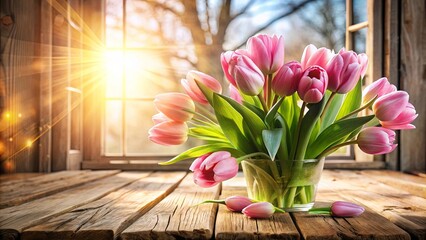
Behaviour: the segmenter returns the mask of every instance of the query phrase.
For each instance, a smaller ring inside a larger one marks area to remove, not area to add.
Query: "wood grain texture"
[[[401,39],[400,80],[401,88],[410,94],[410,101],[415,107],[418,114],[417,118],[413,123],[417,128],[414,130],[401,132],[401,171],[412,170],[426,172],[426,104],[426,20],[426,1],[418,1],[402,0],[402,7],[401,32]]]
[[[400,172],[383,170],[381,171],[370,170],[368,171],[361,171],[361,174],[367,177],[372,178],[382,183],[404,191],[409,192],[410,194],[424,198],[426,198],[426,179],[418,176],[406,174]]]
[[[78,175],[82,174],[86,171],[60,171],[62,172],[57,172],[34,177],[32,178],[25,178],[17,179],[5,182],[0,182],[0,192],[6,193],[5,192],[9,191],[29,185],[37,185],[45,183],[59,180],[64,179]]]
[[[42,173],[14,173],[10,174],[1,174],[0,177],[0,186],[7,182],[19,180],[25,180],[42,175],[44,174]]]
[[[83,205],[101,198],[108,194],[150,174],[149,172],[145,173],[132,173],[124,172],[116,175],[88,183],[84,185],[77,187],[40,199],[35,200],[21,205],[7,208],[0,210],[0,239],[17,239],[12,237],[14,237],[19,235],[23,230],[42,223],[51,218],[59,215]]]
[[[299,233],[291,218],[290,214],[286,213],[276,213],[269,219],[250,219],[240,213],[231,212],[224,205],[220,205],[216,220],[215,237],[217,239],[299,239]],[[229,196],[238,195],[247,196],[245,181],[243,176],[240,173],[238,176],[223,183],[222,196],[219,198],[224,199]]]
[[[24,231],[22,235],[22,239],[50,239],[54,238],[61,239],[114,239],[121,232],[161,200],[172,191],[186,174],[185,172],[160,172],[141,179],[129,185],[115,191],[98,200],[89,203],[57,217],[51,219],[40,225],[31,228]]]
[[[0,77],[1,85],[5,86],[5,94],[4,109],[11,115],[6,122],[5,118],[1,123],[0,135],[6,146],[0,165],[0,172],[28,172],[37,171],[38,167],[38,153],[35,143],[33,147],[25,147],[28,140],[36,139],[39,133],[38,125],[39,119],[38,113],[39,103],[39,86],[38,53],[38,48],[40,23],[40,1],[10,0],[2,0],[0,3],[0,17],[7,16],[9,19],[6,24],[0,23],[0,30],[1,39],[0,44]]]
[[[116,174],[120,171],[113,171],[73,172],[72,174],[68,174],[68,172],[61,172],[64,174],[57,174],[55,179],[49,175],[43,176],[50,180],[45,180],[41,177],[39,177],[40,181],[32,182],[34,181],[25,181],[20,184],[16,184],[3,187],[0,187],[0,209],[21,204],[36,199],[51,195],[55,193],[93,181]]]
[[[213,234],[215,218],[217,210],[217,206],[211,204],[195,205],[207,199],[217,199],[220,191],[220,186],[216,186],[211,188],[201,188],[193,183],[192,174],[188,174],[176,190],[158,204],[121,233],[120,237],[124,240],[135,239],[211,239]]]
[[[364,175],[360,172],[348,171],[331,170],[324,171],[320,184],[319,200],[328,200],[322,195],[334,193],[341,199],[358,202],[366,206],[377,213],[385,217],[398,226],[409,233],[413,239],[422,239],[426,238],[426,207],[426,199],[410,194],[410,193],[378,181],[374,178],[370,178]]]

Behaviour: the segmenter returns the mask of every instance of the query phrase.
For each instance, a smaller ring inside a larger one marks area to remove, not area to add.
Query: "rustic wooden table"
[[[426,239],[426,178],[389,171],[360,171],[324,170],[317,199],[317,205],[328,204],[336,200],[352,201],[365,206],[366,212],[358,218],[340,218],[302,213],[277,213],[270,219],[254,220],[246,218],[242,214],[229,212],[225,207],[214,204],[195,205],[205,199],[215,199],[238,194],[246,194],[244,187],[244,179],[240,176],[226,182],[221,186],[205,189],[196,186],[192,181],[192,175],[185,172],[130,172],[108,171],[67,171],[41,175],[34,174],[0,175],[0,239],[170,239],[369,239]]]

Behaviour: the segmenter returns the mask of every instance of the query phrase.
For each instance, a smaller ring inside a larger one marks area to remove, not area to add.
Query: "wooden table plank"
[[[275,213],[271,219],[250,219],[242,214],[229,211],[224,205],[220,205],[216,221],[215,238],[224,240],[233,239],[299,239],[299,233],[291,218],[290,214],[286,213]],[[247,196],[246,186],[244,178],[241,173],[238,176],[230,180],[223,182],[223,186],[221,199],[234,195],[238,195]]]
[[[217,199],[220,191],[220,186],[216,186],[211,188],[201,188],[193,183],[193,177],[191,173],[183,180],[176,190],[164,199],[149,211],[121,233],[120,237],[124,240],[135,239],[211,239],[213,234],[215,215],[216,217],[217,206],[212,204],[195,205],[207,199]]]
[[[46,175],[43,173],[14,173],[10,174],[0,174],[0,186],[7,182],[19,180],[24,180],[32,178],[43,175]]]
[[[373,178],[369,178],[359,172],[334,170],[328,170],[323,173],[320,183],[320,195],[333,193],[338,195],[342,199],[346,199],[361,203],[381,215],[385,217],[398,226],[409,233],[413,239],[426,239],[426,214],[420,214],[426,212],[426,199],[413,195],[409,193],[382,183]]]
[[[404,231],[382,216],[365,206],[361,203],[349,198],[345,198],[345,195],[340,195],[334,192],[322,191],[320,188],[316,201],[315,207],[321,207],[330,206],[332,202],[340,200],[341,201],[349,201],[354,202],[365,207],[366,211],[360,216],[352,218],[341,218],[324,215],[315,215],[307,213],[292,213],[294,221],[295,221],[304,239],[410,239],[409,235]]]
[[[84,185],[67,190],[53,195],[16,206],[3,209],[0,210],[0,239],[18,239],[19,233],[26,229],[44,222],[50,218],[54,217],[78,207],[98,199],[118,189],[150,174],[149,172],[145,173],[134,173],[125,172],[88,183]]]
[[[399,172],[387,170],[370,170],[368,171],[361,171],[360,173],[370,178],[373,178],[378,181],[382,183],[390,186],[404,191],[423,198],[426,198],[426,178],[421,177],[413,175],[406,174]]]
[[[120,171],[117,170],[113,171],[92,171],[72,172],[71,174],[64,176],[64,174],[58,175],[54,178],[48,175],[44,176],[44,178],[40,178],[41,181],[28,181],[22,183],[15,186],[9,186],[5,187],[3,193],[0,188],[0,208],[4,208],[14,206],[53,194],[74,187],[99,179],[116,174]],[[47,178],[50,180],[42,180]],[[55,178],[59,176],[62,177]]]
[[[34,239],[91,239],[114,239],[122,231],[170,193],[177,186],[180,181],[186,174],[186,172],[157,172],[145,178],[143,178],[129,185],[115,191],[98,200],[89,203],[77,208],[72,211],[51,219],[40,225],[31,228],[24,231],[21,238],[25,240]]]
[[[57,181],[70,177],[82,174],[88,170],[84,170],[82,171],[63,171],[46,174],[42,174],[42,175],[29,178],[18,178],[13,180],[2,182],[0,182],[0,192],[5,192],[18,188],[23,187],[27,185],[31,185],[40,184],[53,181]]]

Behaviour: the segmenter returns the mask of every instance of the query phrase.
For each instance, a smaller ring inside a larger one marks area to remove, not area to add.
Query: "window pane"
[[[182,152],[192,146],[195,146],[194,141],[190,141],[185,144],[178,146],[164,146],[153,143],[148,138],[148,131],[153,125],[151,118],[157,112],[154,107],[152,101],[134,101],[128,100],[126,103],[126,156],[145,155],[152,155],[154,154],[159,155],[164,154],[169,155],[174,155]]]
[[[106,98],[114,98],[122,97],[122,87],[123,71],[123,67],[124,51],[107,51],[104,56],[105,64],[104,71],[105,69],[106,89]]]
[[[353,24],[355,24],[369,20],[367,18],[367,0],[353,0]]]
[[[354,43],[354,51],[358,53],[366,53],[366,44],[367,28],[364,28],[356,32],[355,31],[353,35]]]
[[[164,65],[159,57],[145,51],[127,51],[125,59],[126,69],[126,98],[151,98],[160,93],[168,91],[177,91],[179,81],[172,79],[164,74],[165,64]]]
[[[122,32],[123,28],[123,9],[122,0],[107,0],[106,3],[106,47],[122,47],[123,43],[123,36]]]
[[[105,156],[113,156],[122,155],[123,150],[122,147],[122,101],[112,101],[106,100],[105,123]]]

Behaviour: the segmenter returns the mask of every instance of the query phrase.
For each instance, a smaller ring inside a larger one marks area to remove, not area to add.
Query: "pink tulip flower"
[[[302,68],[300,64],[296,61],[291,61],[291,62],[284,64],[278,71],[272,81],[272,88],[275,93],[280,96],[289,96],[296,92],[298,87],[299,81],[302,75]]]
[[[361,66],[360,73],[361,78],[364,78],[365,75],[368,67],[368,56],[366,54],[362,53],[357,55],[358,61],[358,62],[360,65]]]
[[[237,85],[232,72],[231,73],[232,67],[230,67],[229,63],[231,62],[232,58],[236,56],[241,55],[249,56],[249,54],[246,50],[240,49],[239,49],[235,51],[227,51],[222,53],[220,59],[221,59],[221,63],[222,69],[225,75],[227,80],[234,86],[237,87]]]
[[[372,108],[376,117],[381,121],[392,121],[402,113],[405,109],[408,103],[409,97],[408,93],[404,91],[395,91],[382,96],[377,99],[373,105]]]
[[[271,217],[274,213],[275,212],[275,208],[271,203],[267,202],[256,202],[258,203],[253,203],[249,205],[242,210],[242,213],[246,216],[250,218],[267,218]]]
[[[322,99],[325,92],[327,88],[328,81],[328,77],[326,71],[322,67],[318,66],[312,66],[307,68],[303,74],[300,80],[297,91],[299,96],[304,102],[309,103],[317,103]]]
[[[347,93],[352,90],[360,79],[360,74],[361,66],[358,61],[357,54],[354,52],[343,49],[329,61],[325,69],[327,70],[329,80],[328,83],[328,89],[332,92],[343,94]]]
[[[243,93],[247,95],[254,96],[258,95],[263,88],[265,80],[262,72],[261,71],[250,58],[244,55],[234,54],[231,59],[229,63],[229,70],[236,82],[238,89]]]
[[[229,93],[231,98],[241,104],[242,104],[242,100],[243,100],[241,95],[236,87],[231,84],[229,86]]]
[[[152,116],[152,121],[155,123],[153,124],[157,124],[168,121],[170,121],[172,120],[167,117],[167,116],[160,112],[161,113],[158,113]]]
[[[408,103],[405,108],[394,120],[388,121],[380,121],[380,124],[385,128],[396,130],[409,129],[413,129],[416,127],[415,126],[411,124],[417,117],[416,111],[414,107],[411,103]]]
[[[361,215],[365,210],[364,208],[358,205],[353,203],[340,201],[335,201],[331,206],[331,215],[337,217],[355,217]]]
[[[386,154],[393,151],[397,146],[397,144],[394,144],[395,138],[395,132],[389,129],[381,127],[367,127],[360,132],[357,138],[357,143],[360,149],[366,153],[375,155]]]
[[[206,154],[196,159],[192,164],[189,169],[194,172],[194,182],[198,185],[202,187],[210,187],[214,186],[223,181],[227,180],[237,175],[238,169],[238,164],[236,159],[232,157],[230,153],[225,151],[220,151],[212,153]]]
[[[236,86],[236,83],[234,78],[232,75],[229,70],[229,61],[230,63],[232,56],[236,53],[233,51],[227,51],[222,53],[220,59],[221,59],[221,63],[222,69],[228,81],[234,86]]]
[[[225,204],[228,209],[229,210],[235,212],[240,212],[246,207],[252,203],[251,199],[248,198],[243,196],[232,196],[225,199]]]
[[[156,96],[154,102],[155,105],[158,111],[162,113],[166,116],[172,120],[179,122],[184,122],[190,120],[193,116],[193,112],[195,111],[195,107],[194,103],[189,96],[181,93],[164,93]]]
[[[151,141],[161,145],[167,145],[165,146],[174,145],[178,145],[182,144],[187,141],[188,128],[186,124],[181,122],[171,121],[166,121],[153,126],[148,132],[149,134],[149,138]]]
[[[277,36],[275,35],[271,36],[264,34],[260,34],[249,38],[247,42],[247,49],[249,56],[253,61],[265,75],[275,73],[284,63],[284,40],[282,36]]]
[[[197,81],[203,84],[207,87],[211,89],[213,91],[217,93],[222,93],[222,89],[221,85],[218,80],[217,80],[209,75],[206,74],[198,71],[192,70],[187,73],[186,78],[181,80],[181,83],[185,91],[193,100],[202,104],[208,104],[208,101],[198,86],[196,82]]]
[[[393,92],[397,90],[395,85],[390,84],[390,83],[386,77],[384,77],[375,81],[364,89],[362,93],[363,104],[365,104],[372,100],[375,96],[380,97],[388,93]]]
[[[302,70],[304,70],[311,66],[316,65],[320,66],[323,68],[325,68],[328,62],[333,56],[334,55],[331,51],[330,49],[325,48],[321,48],[317,49],[314,45],[310,44],[305,48],[302,56],[301,61]]]

